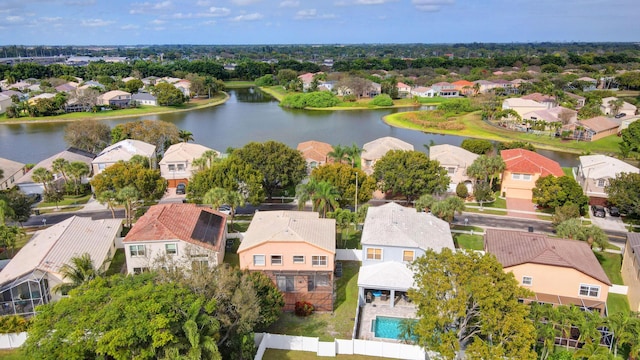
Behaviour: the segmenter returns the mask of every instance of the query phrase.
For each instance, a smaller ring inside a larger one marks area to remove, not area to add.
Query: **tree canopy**
[[[103,122],[95,120],[83,120],[73,122],[66,126],[64,132],[64,140],[69,146],[84,150],[94,154],[97,154],[111,143],[111,130],[109,126]]]
[[[430,160],[426,154],[421,152],[415,151],[391,150],[375,163],[374,168],[374,176],[378,182],[378,186],[383,192],[392,191],[395,193],[404,195],[409,202],[413,201],[419,196],[426,193],[432,194],[445,191],[448,187],[450,180],[445,169],[441,168],[439,162],[435,160]]]
[[[533,197],[533,202],[542,207],[560,207],[567,203],[571,203],[578,206],[583,215],[585,207],[588,203],[588,197],[584,195],[581,187],[574,179],[567,176],[557,177],[551,175],[539,178],[536,182],[536,186],[532,189]]]
[[[340,196],[338,200],[340,207],[344,207],[348,205],[354,205],[356,192],[356,175],[358,181],[357,200],[358,204],[365,204],[371,199],[376,187],[376,182],[374,178],[368,175],[363,171],[346,164],[335,163],[324,165],[316,168],[311,172],[311,177],[317,181],[327,181],[336,187]]]
[[[493,144],[489,140],[479,139],[473,139],[464,139],[461,144],[462,148],[471,152],[479,155],[488,154],[493,148]]]
[[[140,120],[129,122],[116,125],[111,131],[111,140],[113,144],[126,139],[131,139],[143,141],[152,144],[156,146],[157,151],[161,152],[165,150],[171,145],[181,141],[179,129],[175,124],[163,121],[155,120]]]
[[[467,357],[481,359],[536,359],[534,348],[536,339],[534,324],[527,319],[530,310],[527,305],[519,303],[518,299],[525,297],[530,293],[520,286],[512,273],[503,271],[502,267],[494,256],[470,252],[457,252],[444,248],[440,254],[430,249],[411,265],[415,273],[415,288],[409,289],[409,296],[417,307],[418,320],[412,331],[417,338],[418,344],[439,353],[446,359],[453,359],[460,350],[465,350]]]
[[[156,200],[162,197],[166,189],[166,180],[161,177],[159,170],[149,169],[138,163],[124,162],[119,162],[110,166],[105,169],[91,180],[91,184],[94,188],[96,194],[109,190],[118,192],[128,186],[132,186],[139,193],[140,199],[149,200]]]
[[[614,178],[609,180],[609,184],[604,188],[608,195],[608,201],[612,204],[618,207],[623,214],[632,215],[640,215],[640,190],[640,174],[632,173],[620,173]]]
[[[185,97],[183,93],[177,88],[171,84],[165,83],[164,82],[156,85],[154,89],[154,94],[157,98],[158,104],[164,106],[173,106],[182,105],[185,101]]]

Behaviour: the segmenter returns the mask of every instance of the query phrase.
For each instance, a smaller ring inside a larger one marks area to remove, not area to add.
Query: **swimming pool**
[[[374,332],[375,337],[381,338],[394,339],[401,339],[400,335],[401,333],[401,321],[406,320],[416,321],[413,319],[407,319],[391,317],[377,316],[373,322],[372,327],[372,332]]]

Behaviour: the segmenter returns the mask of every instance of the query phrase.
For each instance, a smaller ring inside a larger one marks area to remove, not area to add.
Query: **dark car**
[[[602,218],[606,217],[606,212],[604,207],[602,206],[593,205],[591,208],[593,215],[593,216],[598,217],[602,217]]]
[[[184,183],[179,183],[176,187],[176,193],[177,195],[181,194],[185,194],[186,192],[186,184]]]
[[[616,207],[613,206],[609,207],[609,215],[615,217],[619,217],[620,215],[619,209]]]
[[[626,116],[626,113],[620,113],[614,116],[616,117],[614,118],[618,119],[622,118]]]

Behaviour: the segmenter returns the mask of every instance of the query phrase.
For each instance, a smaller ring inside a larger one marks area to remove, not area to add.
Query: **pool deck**
[[[367,303],[362,309],[359,327],[358,339],[394,342],[399,342],[397,340],[381,338],[377,338],[372,331],[372,323],[376,318],[378,316],[383,316],[401,318],[416,318],[416,309],[414,305],[401,300],[397,302],[394,307],[390,307],[388,301],[383,302],[377,298],[371,303]]]

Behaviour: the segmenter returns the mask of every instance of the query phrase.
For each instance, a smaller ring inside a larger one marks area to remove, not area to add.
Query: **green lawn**
[[[56,204],[55,202],[45,202],[43,201],[37,205],[38,208],[49,207],[61,206],[72,205],[86,204],[91,197],[91,193],[86,195],[65,195],[63,200],[62,200]]]
[[[460,230],[469,231],[473,230],[475,232],[483,233],[485,230],[483,228],[475,226],[456,225],[452,225],[451,228],[451,229],[456,230]]]
[[[321,357],[317,356],[315,352],[295,351],[282,350],[272,349],[267,349],[263,357],[263,360],[286,360],[288,359],[295,360],[328,359],[325,357]],[[380,359],[386,359],[381,357],[376,357],[361,355],[344,355],[340,354],[333,357],[329,359],[342,359],[357,360]]]
[[[342,249],[362,249],[360,241],[361,240],[362,232],[360,231],[356,231],[352,226],[347,232],[342,229],[338,229],[336,237],[337,248]]]
[[[299,317],[292,313],[283,313],[279,320],[270,327],[267,332],[271,333],[302,336],[319,337],[321,341],[331,341],[336,338],[347,339],[351,339],[355,318],[358,296],[357,277],[360,266],[360,262],[343,261],[343,276],[335,280],[337,284],[335,294],[334,313],[315,313],[308,317]]]
[[[467,208],[466,207],[465,212],[479,213],[493,215],[506,215],[508,211],[502,210],[491,210],[491,208],[486,208],[485,206],[485,208],[481,210],[476,208]]]
[[[622,285],[624,285],[621,275],[622,254],[617,254],[602,252],[595,252],[596,257],[602,266],[607,276],[608,276],[612,283]]]
[[[4,350],[0,350],[0,359],[7,360],[27,360],[30,358],[25,355],[25,353],[24,355],[20,349],[6,349]]]
[[[109,268],[107,270],[105,275],[108,276],[119,274],[125,265],[126,261],[126,256],[124,250],[125,249],[117,249],[115,253],[112,261]]]
[[[607,301],[608,313],[610,315],[620,312],[628,313],[630,312],[630,308],[627,297],[626,295],[617,294],[613,294],[609,293]]]
[[[20,237],[16,240],[16,242],[15,246],[13,250],[9,248],[1,253],[0,254],[0,259],[8,259],[13,257],[20,249],[26,245],[26,244],[31,238],[33,234],[29,233],[24,236]]]
[[[229,233],[236,232],[246,232],[250,224],[250,221],[248,221],[242,220],[238,221],[236,216],[236,218],[234,218],[233,227],[231,225],[231,220],[229,219],[227,224]]]
[[[496,199],[492,202],[483,202],[482,206],[486,208],[502,209],[506,209],[506,199],[504,198],[498,197],[496,193],[495,198]],[[468,202],[464,204],[466,205],[473,206],[479,206],[481,205],[477,202]]]
[[[479,235],[472,235],[468,234],[454,233],[453,238],[455,244],[457,248],[472,250],[484,250],[483,236]]]
[[[225,263],[227,263],[234,267],[239,267],[239,257],[237,253],[237,250],[240,244],[240,240],[238,239],[234,239],[233,242],[233,247],[230,249],[226,249],[223,261]]]
[[[245,88],[253,86],[255,86],[255,82],[251,81],[228,81],[230,82],[225,82],[225,87],[228,89]]]
[[[562,169],[565,175],[573,179],[574,177],[573,172],[573,168],[571,167],[562,167]]]

